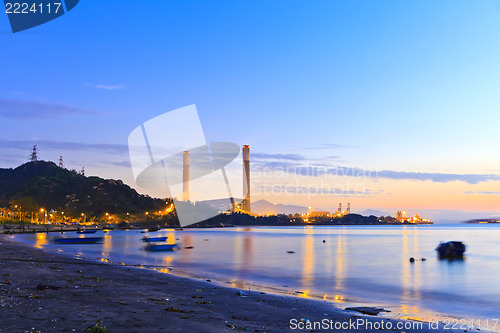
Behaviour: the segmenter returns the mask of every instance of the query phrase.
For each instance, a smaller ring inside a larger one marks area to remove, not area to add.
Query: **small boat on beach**
[[[440,258],[463,258],[463,255],[466,250],[466,246],[462,242],[456,241],[451,241],[447,242],[442,242],[437,246],[435,250],[437,251]]]
[[[145,248],[146,251],[154,252],[161,251],[170,251],[175,249],[177,245],[175,244],[162,244],[148,243]]]
[[[79,230],[78,229],[77,234],[93,234],[97,232],[97,230]]]
[[[166,241],[168,237],[150,237],[146,236],[141,239],[145,242],[162,242]]]
[[[54,243],[59,244],[93,244],[102,242],[103,238],[104,237],[75,237],[73,238],[57,238],[53,240]]]

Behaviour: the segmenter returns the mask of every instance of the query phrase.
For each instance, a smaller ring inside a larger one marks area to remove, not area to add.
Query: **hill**
[[[308,207],[294,205],[274,204],[266,200],[259,200],[251,203],[252,212],[259,214],[293,214],[298,213],[300,214],[309,212]]]
[[[83,212],[88,216],[94,216],[98,217],[108,212],[112,214],[141,214],[147,211],[156,211],[160,209],[165,209],[165,201],[140,194],[119,180],[105,179],[97,177],[87,177],[74,171],[61,168],[51,162],[39,161],[24,164],[14,169],[0,169],[0,207],[10,207],[15,203],[25,204],[24,211],[36,212],[39,206],[49,210],[64,211],[67,216],[77,217]]]

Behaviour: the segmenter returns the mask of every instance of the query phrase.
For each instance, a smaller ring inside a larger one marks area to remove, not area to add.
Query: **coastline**
[[[416,322],[383,317],[367,316],[354,311],[346,311],[329,302],[298,297],[266,294],[256,291],[244,291],[246,298],[238,294],[239,290],[204,281],[149,270],[79,259],[46,251],[13,241],[4,236],[0,237],[0,332],[81,332],[100,321],[111,332],[171,332],[205,332],[242,331],[264,332],[291,331],[308,332],[312,330],[290,330],[290,319],[307,320],[313,323],[327,320],[340,323],[361,320],[372,323],[391,323],[393,332],[436,332],[445,330],[430,329],[427,323],[415,329],[397,329],[397,322],[412,323]],[[368,329],[341,329],[341,331],[373,331]]]

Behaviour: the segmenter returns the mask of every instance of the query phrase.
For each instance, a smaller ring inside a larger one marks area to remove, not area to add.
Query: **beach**
[[[411,329],[397,329],[396,324],[405,321],[384,317],[366,316],[354,311],[347,311],[330,302],[304,298],[267,294],[256,291],[240,290],[217,285],[211,282],[182,277],[150,270],[78,259],[14,242],[4,235],[0,237],[0,332],[82,332],[97,323],[107,328],[109,332],[208,332],[240,331],[259,332],[294,331],[308,332],[319,331],[372,331],[368,329],[353,328],[333,329],[298,329],[298,323],[330,322],[339,325],[343,322],[362,321],[373,323],[390,323],[394,327],[385,331],[403,332],[441,331],[430,329],[427,324]]]

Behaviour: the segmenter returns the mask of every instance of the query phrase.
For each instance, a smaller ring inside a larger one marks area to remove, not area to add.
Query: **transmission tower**
[[[37,145],[34,145],[32,151],[30,155],[30,160],[31,162],[35,162],[38,161],[37,149]]]
[[[64,168],[63,159],[63,158],[61,155],[59,158],[59,166],[60,168]]]

